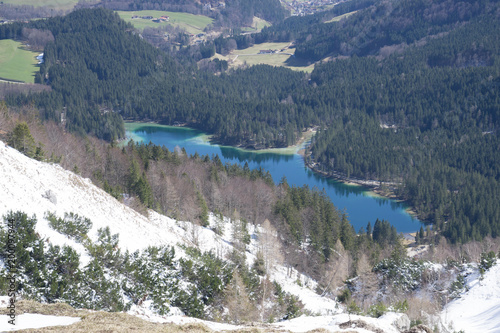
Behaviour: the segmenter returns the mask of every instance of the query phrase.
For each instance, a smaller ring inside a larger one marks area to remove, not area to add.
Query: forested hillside
[[[439,16],[444,23],[432,27],[433,36],[425,37],[421,30],[408,28],[405,39],[393,45],[371,50],[378,57],[358,57],[326,63],[316,68],[310,79],[318,85],[307,104],[319,100],[332,106],[338,118],[326,129],[317,135],[311,151],[319,169],[340,171],[347,176],[401,182],[397,193],[412,205],[424,220],[431,221],[453,241],[478,240],[487,235],[497,236],[500,231],[500,212],[496,203],[500,198],[499,188],[500,166],[498,151],[500,144],[498,138],[500,101],[499,90],[499,53],[500,30],[497,4],[475,2],[450,6],[445,2],[433,5],[441,9],[431,18],[423,16],[428,25]],[[418,13],[427,9],[405,10],[404,2],[393,10],[408,18],[421,18]],[[465,15],[457,13],[458,8],[469,8]],[[474,17],[476,11],[483,11],[483,15]]]
[[[235,27],[250,26],[255,16],[271,22],[278,22],[284,19],[288,14],[282,6],[279,0],[249,0],[213,1],[179,0],[102,0],[101,5],[106,8],[114,10],[129,10],[133,11],[144,10],[161,10],[181,12],[187,12],[195,14],[202,14],[215,18],[214,26],[221,27]],[[85,6],[84,2],[81,6]]]
[[[286,102],[289,92],[307,84],[302,74],[283,69],[263,66],[218,77],[187,66],[182,68],[170,56],[163,54],[138,36],[129,25],[119,19],[118,15],[103,9],[82,9],[65,16],[26,24],[31,28],[51,31],[55,39],[54,43],[46,44],[44,62],[36,79],[40,83],[48,84],[53,88],[52,92],[35,96],[16,96],[7,100],[13,105],[34,103],[44,110],[44,118],[58,120],[64,106],[68,129],[84,133],[93,133],[99,137],[110,140],[124,136],[121,117],[140,120],[150,119],[167,124],[182,122],[214,134],[219,141],[229,144],[260,147],[275,146],[284,146],[294,143],[301,129],[310,125],[312,120],[299,115],[296,107]],[[21,36],[23,24],[0,26],[0,38],[15,38]]]
[[[336,289],[347,277],[357,274],[360,265],[372,265],[389,256],[394,249],[402,250],[396,230],[386,221],[377,221],[358,237],[345,214],[332,204],[324,193],[307,187],[290,187],[284,178],[277,186],[266,171],[222,163],[218,156],[188,156],[183,152],[172,152],[163,147],[130,142],[121,148],[92,137],[83,138],[67,132],[59,125],[51,121],[40,124],[33,109],[27,107],[7,108],[0,103],[0,138],[26,155],[37,160],[58,164],[88,179],[126,205],[147,216],[149,208],[179,221],[190,221],[218,235],[233,235],[232,245],[239,249],[224,257],[231,263],[216,260],[213,254],[202,254],[193,249],[188,250],[192,262],[184,262],[182,268],[175,264],[176,276],[182,275],[201,287],[198,292],[189,291],[189,295],[175,291],[167,297],[170,302],[192,316],[210,318],[214,314],[209,310],[220,305],[221,297],[227,292],[222,290],[234,277],[221,272],[220,265],[231,267],[240,277],[253,305],[259,305],[262,293],[270,290],[264,279],[259,280],[258,276],[265,276],[269,251],[263,247],[254,264],[245,261],[245,255],[257,227],[266,228],[277,237],[272,255],[279,256],[285,266],[303,273],[317,280],[323,294],[337,295]],[[91,267],[67,278],[56,280],[47,259],[70,260],[70,266],[79,261],[68,250],[48,248],[32,256],[21,248],[18,254],[27,270],[27,283],[37,288],[23,291],[31,297],[51,302],[59,298],[71,299],[73,305],[98,309],[121,310],[130,305],[115,297],[103,297],[108,294],[118,295],[122,289],[118,283],[99,284],[105,279],[102,271],[94,272],[95,266],[102,264],[115,272],[118,279],[126,278],[144,262],[136,261],[143,255],[114,252],[118,243],[118,237],[105,230],[98,231],[99,242],[88,243],[92,222],[82,216],[67,215],[58,217],[43,210],[44,218],[50,221],[51,228],[69,236],[78,243],[84,245],[96,260]],[[31,231],[36,220],[18,215],[31,245],[38,246],[43,241]],[[276,289],[284,315],[300,305],[293,299]],[[154,263],[167,262],[173,254],[166,248],[151,248]],[[100,282],[89,286],[98,293],[95,299],[77,297],[79,287],[91,281]],[[126,293],[134,293],[133,300],[147,287],[147,274],[133,277],[140,280],[135,291],[123,289]],[[168,234],[170,229],[159,223],[157,227]],[[61,206],[63,200],[45,193]],[[194,240],[199,235],[183,230]],[[155,299],[154,304],[164,306],[161,299]],[[9,180],[15,177],[8,168]],[[118,218],[115,226],[122,223]],[[180,240],[173,237],[174,244]],[[51,187],[52,191],[61,190]]]
[[[496,235],[500,233],[499,174],[498,136],[500,103],[499,48],[499,2],[485,1],[452,2],[443,1],[390,1],[374,4],[369,1],[352,1],[334,7],[331,11],[308,17],[288,19],[251,37],[233,37],[241,43],[295,38],[298,59],[306,62],[329,56],[331,60],[317,65],[311,75],[268,66],[256,66],[215,75],[198,70],[190,61],[180,63],[142,40],[132,28],[110,11],[100,9],[76,11],[67,16],[29,23],[0,26],[0,38],[21,37],[23,26],[52,32],[55,40],[45,46],[45,60],[37,80],[52,87],[52,92],[6,97],[10,105],[37,105],[44,118],[60,121],[62,113],[67,129],[111,140],[123,136],[122,118],[157,121],[165,124],[182,123],[214,134],[214,139],[227,144],[258,148],[286,146],[295,143],[304,129],[313,126],[322,126],[310,148],[309,164],[319,171],[338,175],[396,183],[395,194],[410,203],[421,219],[432,223],[455,243]],[[358,10],[355,14],[339,22],[324,23],[332,17]]]
[[[500,28],[498,3],[493,1],[388,1],[375,4],[369,1],[352,1],[335,6],[332,10],[306,17],[293,17],[253,35],[234,37],[239,48],[266,41],[294,41],[296,46],[295,56],[290,58],[290,62],[309,63],[323,59],[332,60],[316,65],[307,87],[289,95],[302,116],[315,122],[316,117],[322,120],[323,129],[319,132],[310,148],[309,164],[317,170],[346,178],[372,179],[398,185],[394,189],[398,197],[408,201],[422,219],[432,223],[453,241],[464,242],[490,235],[496,237],[500,231],[500,211],[495,203],[500,197],[498,182],[500,176],[499,143],[498,137],[500,104],[499,87]],[[358,11],[344,20],[328,23],[331,17],[354,11]]]

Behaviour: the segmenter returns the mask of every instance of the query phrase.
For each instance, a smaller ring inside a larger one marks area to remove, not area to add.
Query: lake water
[[[184,148],[190,156],[196,152],[200,155],[212,155],[217,154],[223,163],[237,163],[244,165],[246,161],[251,169],[261,167],[270,172],[276,184],[285,176],[289,185],[302,186],[306,184],[311,188],[315,187],[326,192],[336,207],[346,212],[351,223],[357,232],[362,227],[366,228],[368,221],[373,226],[376,219],[386,220],[396,227],[399,232],[407,233],[419,230],[421,223],[405,211],[406,206],[402,203],[392,200],[375,196],[368,189],[358,186],[347,185],[337,181],[326,178],[313,172],[305,167],[303,157],[289,149],[267,152],[243,150],[238,148],[217,145],[209,143],[205,134],[194,129],[150,124],[127,123],[125,126],[127,134],[127,138],[131,138],[138,142],[152,143],[165,146],[172,151],[177,147]]]

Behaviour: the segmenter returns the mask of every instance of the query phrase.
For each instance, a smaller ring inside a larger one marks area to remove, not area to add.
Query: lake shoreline
[[[289,155],[298,154],[305,150],[304,144],[316,134],[316,127],[302,131],[302,135],[299,139],[296,144],[285,147],[277,147],[255,148],[255,146],[243,145],[230,145],[216,140],[212,134],[203,134],[205,140],[211,144],[223,147],[229,147],[252,153],[269,153]],[[125,130],[133,132],[142,126],[155,126],[169,128],[182,128],[182,129],[199,131],[200,133],[204,133],[203,131],[193,127],[191,127],[186,123],[181,123],[177,125],[166,125],[159,122],[149,120],[141,121],[130,121],[124,120],[125,126]],[[129,140],[134,138],[126,137],[124,139],[118,140],[117,144],[121,146],[126,145]]]
[[[319,174],[323,177],[333,179],[349,186],[358,186],[367,188],[372,193],[374,197],[378,197],[393,200],[404,204],[406,201],[397,196],[395,193],[396,186],[401,184],[400,183],[390,182],[383,182],[374,180],[370,180],[354,178],[350,178],[339,172],[327,172],[323,171],[318,168],[319,164],[314,162],[308,162],[306,158],[306,151],[305,148],[301,155],[304,159],[304,165],[313,172]],[[411,216],[421,221],[419,216],[413,207],[408,206],[405,210]]]
[[[232,151],[231,155],[225,156],[220,150],[221,158],[233,159],[242,154],[249,154],[239,160],[240,164],[244,159],[252,158],[257,166],[263,161],[276,159],[278,155],[288,159],[292,158],[300,163],[301,172],[309,173],[309,181],[305,178],[295,185],[300,186],[307,184],[312,187],[324,188],[325,184],[321,183],[314,184],[310,181],[313,174],[324,182],[329,180],[339,185],[332,185],[332,189],[328,190],[331,200],[341,207],[347,208],[342,198],[343,193],[358,193],[378,201],[380,205],[387,200],[398,204],[402,212],[413,221],[420,223],[418,217],[405,202],[395,195],[395,187],[398,183],[383,183],[373,180],[349,178],[342,174],[322,171],[320,166],[310,160],[308,148],[315,133],[315,128],[310,128],[302,133],[301,137],[296,144],[287,148],[253,149],[245,149],[240,147],[230,146],[214,145],[209,135],[199,130],[180,123],[176,126],[147,122],[126,122],[125,127],[128,137],[122,142],[126,142],[130,139],[139,142],[147,142],[152,138],[148,135],[138,134],[134,137],[134,131],[142,132],[149,131],[146,127],[153,127],[149,130],[155,132],[154,128],[163,129],[168,132],[172,131],[182,133],[192,132],[192,138],[183,139],[189,145],[199,146],[203,153],[210,146],[218,147],[226,152]],[[376,213],[360,218],[357,212],[353,217],[358,224],[362,221],[370,221],[374,216],[381,219],[392,221],[390,217],[383,214]],[[400,229],[399,224],[396,228],[402,232],[417,230],[420,226],[410,229],[404,226]],[[340,197],[340,203],[333,200],[332,196]],[[400,220],[397,216],[394,220],[397,225]],[[272,174],[274,170],[272,166],[268,170]],[[332,190],[338,186],[345,189]],[[295,178],[286,174],[289,179]],[[174,145],[182,145],[182,143],[175,143]],[[359,208],[354,208],[354,211],[359,211]],[[283,168],[289,169],[288,165]],[[276,183],[279,179],[274,179]]]

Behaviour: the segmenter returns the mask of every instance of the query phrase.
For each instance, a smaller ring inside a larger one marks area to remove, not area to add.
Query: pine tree
[[[18,150],[27,156],[31,157],[35,156],[36,151],[35,150],[35,141],[31,134],[28,126],[26,122],[18,123],[9,135],[8,144]],[[40,150],[37,155],[43,155]]]

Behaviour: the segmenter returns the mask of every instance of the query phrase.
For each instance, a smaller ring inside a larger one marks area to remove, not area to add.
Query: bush
[[[378,318],[385,314],[387,311],[387,307],[382,303],[380,302],[376,304],[371,306],[370,307],[368,311],[368,315],[375,318]]]
[[[405,299],[404,301],[400,301],[396,302],[396,303],[393,307],[395,312],[397,312],[404,313],[408,311],[409,307],[407,300]]]
[[[358,315],[362,313],[362,312],[359,306],[353,301],[350,301],[352,302],[348,305],[347,310],[348,314],[354,314]]]
[[[415,290],[421,285],[423,274],[425,267],[423,261],[416,261],[405,258],[397,259],[391,257],[383,260],[376,265],[373,270],[374,272],[382,274],[387,284],[391,284],[395,287],[397,287],[404,291]]]
[[[485,253],[486,252],[481,253],[481,257],[479,267],[483,269],[485,271],[491,268],[496,262],[496,257],[494,252],[493,251],[489,251],[491,252]]]
[[[65,213],[64,218],[62,219],[57,217],[52,213],[46,213],[45,217],[49,222],[49,226],[60,233],[64,234],[78,242],[82,242],[87,235],[88,231],[92,228],[92,223],[89,218],[81,217],[77,214],[72,213]]]
[[[339,302],[346,304],[350,299],[351,297],[351,293],[349,289],[347,288],[346,288],[341,291],[341,292],[337,297]]]
[[[463,275],[459,274],[454,282],[450,285],[449,292],[450,296],[452,299],[460,297],[460,294],[466,290],[465,279]]]

